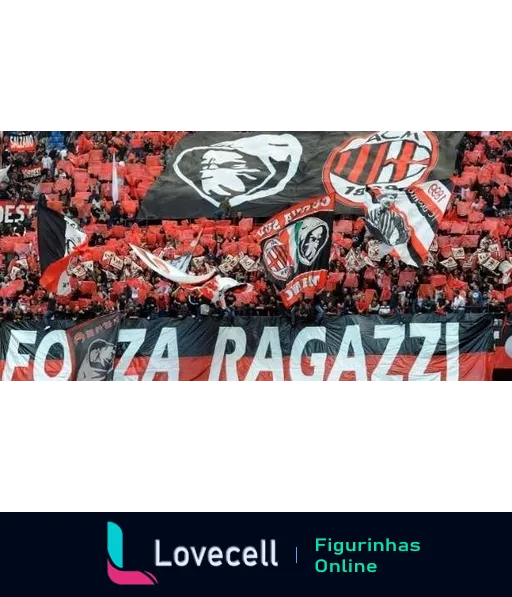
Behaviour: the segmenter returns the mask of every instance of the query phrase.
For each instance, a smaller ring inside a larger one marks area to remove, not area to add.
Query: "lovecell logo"
[[[250,568],[259,566],[266,567],[278,567],[276,540],[261,539],[258,546],[249,546],[241,547],[234,545],[224,548],[217,545],[189,546],[180,545],[173,547],[167,544],[163,546],[160,539],[155,539],[154,544],[154,559],[155,567],[165,567],[182,568],[190,565],[199,568],[203,566],[221,567],[219,566],[236,567],[242,566]],[[121,528],[113,522],[108,522],[107,529],[107,541],[108,559],[107,566],[109,578],[115,583],[121,585],[156,585],[157,581],[154,575],[146,571],[130,571],[124,570],[123,559],[123,534]]]
[[[153,585],[157,584],[157,579],[150,572],[144,571],[131,571],[123,569],[123,533],[121,528],[116,524],[112,522],[107,522],[107,551],[108,553],[107,566],[108,575],[111,581],[120,585]]]

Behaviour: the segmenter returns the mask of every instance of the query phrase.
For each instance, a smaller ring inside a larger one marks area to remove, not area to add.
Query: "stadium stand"
[[[190,317],[223,314],[204,297],[198,298],[194,290],[186,291],[129,261],[129,243],[140,245],[169,260],[182,255],[202,229],[201,239],[194,251],[191,273],[205,273],[208,265],[219,265],[229,256],[243,252],[257,261],[261,250],[249,234],[259,222],[245,218],[224,204],[217,217],[192,221],[136,222],[136,215],[147,191],[163,170],[166,150],[175,146],[187,133],[178,131],[104,131],[63,133],[43,132],[34,134],[35,152],[14,151],[4,136],[1,167],[10,166],[8,179],[0,183],[0,316],[4,321],[66,319],[78,322],[120,309],[128,317]],[[512,260],[512,216],[510,192],[512,187],[512,132],[467,132],[458,156],[452,198],[427,264],[417,270],[387,255],[374,267],[365,267],[365,259],[374,249],[361,218],[338,217],[334,227],[329,276],[325,291],[318,300],[308,295],[290,311],[292,320],[317,320],[319,315],[421,313],[461,311],[495,313],[498,321],[506,309],[507,290],[510,281],[507,272],[498,270],[498,264]],[[54,297],[40,287],[34,218],[39,201],[73,219],[91,235],[90,248],[71,277],[72,295]],[[285,311],[274,288],[266,282],[260,270],[236,264],[229,275],[252,284],[252,291],[225,297],[238,315],[276,315]],[[112,205],[112,155],[118,161],[119,203]]]

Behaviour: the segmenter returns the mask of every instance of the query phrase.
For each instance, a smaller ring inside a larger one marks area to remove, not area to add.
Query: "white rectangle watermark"
[[[424,488],[397,487],[393,487],[393,481],[384,481],[384,504],[407,504],[420,505],[443,504],[461,505],[476,504],[489,504],[489,490],[480,486],[480,480],[475,481],[464,481],[464,488],[441,487],[441,481],[425,481]]]

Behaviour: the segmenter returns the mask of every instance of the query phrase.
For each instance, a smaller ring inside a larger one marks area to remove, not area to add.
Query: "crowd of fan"
[[[0,183],[0,205],[14,204],[10,220],[0,224],[0,315],[5,320],[37,319],[49,324],[52,319],[82,320],[119,309],[128,317],[191,317],[247,315],[277,315],[286,312],[274,287],[266,282],[258,262],[260,250],[249,234],[258,223],[231,212],[228,201],[223,204],[216,219],[179,222],[168,221],[157,225],[142,226],[135,223],[135,216],[147,190],[164,166],[165,152],[187,134],[183,132],[96,132],[65,134],[64,148],[50,148],[50,133],[39,133],[35,153],[10,153],[7,136],[3,143],[2,166],[9,165],[8,180]],[[298,320],[321,321],[324,316],[369,313],[385,316],[405,312],[503,311],[509,278],[503,265],[512,260],[512,214],[510,196],[512,185],[512,132],[467,132],[457,160],[452,200],[427,263],[417,270],[389,256],[379,260],[362,219],[337,219],[334,228],[329,277],[325,291],[320,296],[306,296],[288,312],[293,324]],[[71,277],[72,295],[55,298],[40,287],[34,221],[39,200],[77,221],[90,235],[89,252],[82,256]],[[147,248],[165,259],[174,259],[188,250],[201,231],[190,272],[200,274],[231,259],[229,276],[251,284],[251,290],[240,294],[227,293],[224,309],[214,305],[196,289],[187,290],[157,276],[132,257],[128,242]],[[119,202],[112,203],[112,156],[118,162]],[[41,176],[32,180],[23,174],[41,164]],[[253,267],[244,267],[239,257],[247,253],[255,263]]]

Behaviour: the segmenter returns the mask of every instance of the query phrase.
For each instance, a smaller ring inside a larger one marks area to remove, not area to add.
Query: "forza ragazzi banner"
[[[476,314],[453,314],[446,316],[423,314],[384,318],[377,316],[350,316],[327,318],[324,326],[300,325],[294,328],[286,317],[237,317],[233,326],[223,326],[215,319],[189,319],[181,320],[161,318],[155,320],[129,319],[122,322],[117,344],[113,381],[201,381],[216,380],[239,381],[385,381],[457,381],[491,380],[494,359],[492,316]],[[65,381],[72,376],[72,356],[66,333],[70,322],[54,322],[51,330],[44,330],[44,324],[27,323],[3,323],[0,328],[0,371],[2,381],[16,380]]]

